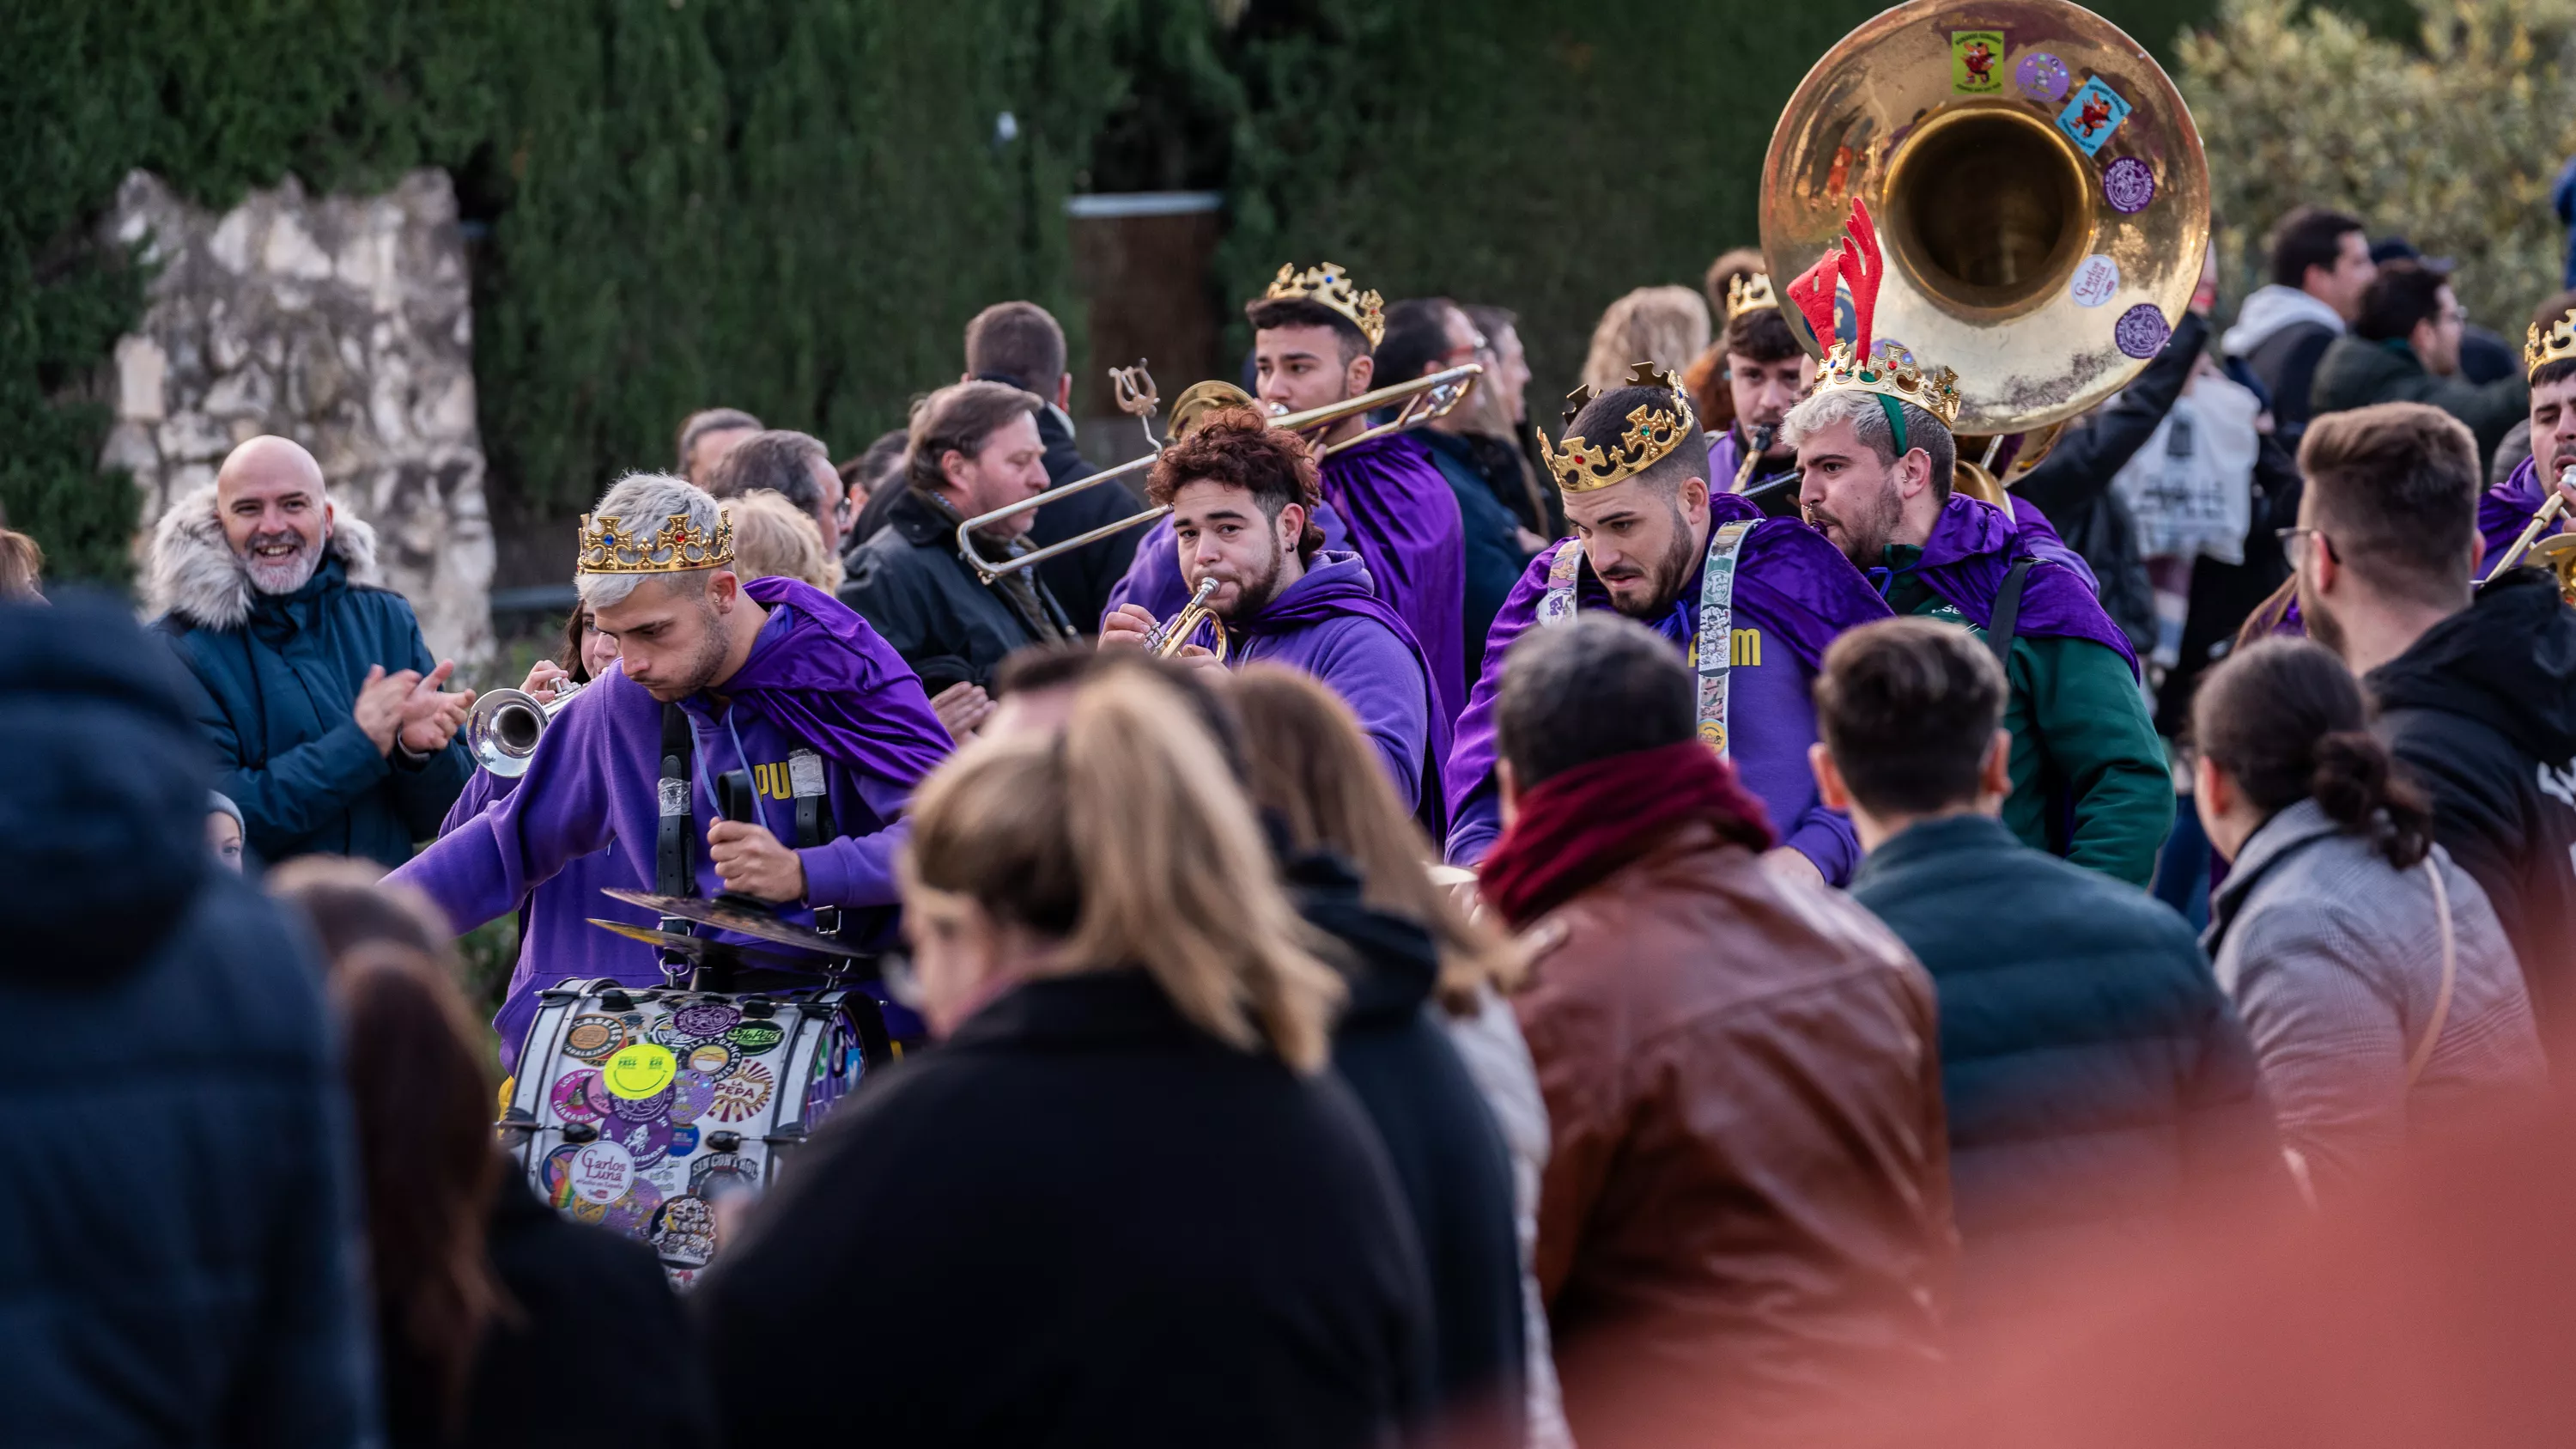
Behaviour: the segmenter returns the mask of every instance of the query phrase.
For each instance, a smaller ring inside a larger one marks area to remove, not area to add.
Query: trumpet
[[[1180,652],[1203,622],[1212,629],[1212,653],[1221,664],[1229,650],[1229,640],[1223,621],[1215,617],[1208,601],[1220,585],[1216,578],[1208,577],[1201,581],[1188,604],[1149,633],[1144,647],[1156,657],[1170,657]]]
[[[1271,416],[1269,425],[1306,434],[1328,429],[1351,418],[1390,406],[1399,408],[1394,418],[1318,451],[1319,461],[1340,451],[1444,417],[1463,401],[1484,369],[1470,362],[1317,408]],[[1142,457],[963,521],[955,534],[961,555],[986,584],[1127,530],[1156,522],[1170,513],[1168,505],[1152,507],[1065,540],[1006,559],[990,560],[976,549],[975,532],[1083,490],[1098,487],[1150,468],[1163,448],[1147,425],[1152,451]],[[1157,404],[1148,379],[1140,389],[1131,380],[1142,368],[1113,370],[1122,409],[1147,420]]]
[[[507,779],[523,775],[548,723],[585,684],[568,680],[556,686],[553,700],[546,702],[515,688],[494,689],[477,697],[469,712],[464,732],[470,752],[482,770]]]

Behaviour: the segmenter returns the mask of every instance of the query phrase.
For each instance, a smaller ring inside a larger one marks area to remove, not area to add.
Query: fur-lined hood
[[[229,548],[217,511],[215,486],[208,484],[177,498],[156,525],[147,566],[145,590],[147,612],[154,617],[167,613],[195,626],[224,631],[240,628],[247,620],[253,595],[246,568]],[[325,554],[339,556],[351,584],[377,584],[376,535],[371,525],[338,506],[330,538],[324,543]]]

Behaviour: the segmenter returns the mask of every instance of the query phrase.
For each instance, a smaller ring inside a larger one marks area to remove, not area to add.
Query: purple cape
[[[1354,553],[1319,550],[1309,563],[1309,573],[1257,613],[1228,625],[1246,638],[1241,663],[1267,658],[1298,666],[1337,687],[1342,683],[1312,668],[1297,645],[1298,638],[1342,617],[1371,621],[1391,633],[1410,655],[1427,689],[1433,666],[1403,618],[1376,596],[1373,576]],[[1423,700],[1428,757],[1419,787],[1422,800],[1442,800],[1440,768],[1451,750],[1452,720],[1438,705],[1436,693]],[[1351,687],[1338,690],[1363,717],[1362,723],[1376,734],[1379,723]]]
[[[2115,650],[2137,671],[2137,659],[2124,633],[2110,620],[2078,574],[2042,553],[2037,537],[2028,536],[1995,507],[1955,493],[1948,500],[1913,570],[1933,593],[1952,605],[1979,630],[1991,626],[1993,602],[2013,562],[2025,556],[2037,560],[2025,579],[2015,634],[2088,639]]]
[[[2479,572],[2482,579],[2491,574],[2504,553],[2517,540],[2547,500],[2548,492],[2537,479],[2536,458],[2525,458],[2504,481],[2480,495],[2477,524],[2485,546]],[[2545,538],[2566,530],[2569,521],[2563,516],[2540,535]]]
[[[1734,585],[1733,610],[1745,623],[1787,643],[1804,670],[1812,675],[1835,636],[1858,624],[1891,616],[1887,604],[1830,541],[1797,519],[1768,518],[1738,494],[1711,494],[1711,529],[1738,520],[1759,520],[1741,545]],[[1535,606],[1557,552],[1580,542],[1566,539],[1539,554],[1507,602],[1488,641],[1484,675],[1470,709],[1459,719],[1444,775],[1452,819],[1491,772],[1496,753],[1491,701],[1510,643],[1534,623]],[[1577,572],[1577,603],[1583,609],[1609,609],[1609,595],[1586,564]],[[1695,620],[1704,559],[1676,602],[1676,613],[1686,604]],[[1687,650],[1692,639],[1678,636],[1674,642]]]
[[[766,608],[784,604],[811,627],[800,630],[799,647],[757,651],[719,692],[771,720],[824,755],[860,773],[909,787],[943,763],[954,747],[914,673],[874,629],[846,604],[802,581],[774,576],[750,580],[744,592]]]

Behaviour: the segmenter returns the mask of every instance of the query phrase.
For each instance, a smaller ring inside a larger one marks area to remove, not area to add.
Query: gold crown
[[[1837,340],[1832,344],[1820,369],[1814,389],[1815,394],[1838,389],[1865,391],[1923,408],[1947,427],[1954,427],[1963,406],[1956,372],[1945,366],[1926,372],[1898,348],[1892,356],[1884,342],[1879,357],[1856,361],[1850,342]]]
[[[2576,310],[2557,318],[2545,331],[2536,323],[2530,326],[2524,351],[2527,377],[2545,365],[2556,361],[2576,359]]]
[[[1264,294],[1264,300],[1313,300],[1349,320],[1364,335],[1373,350],[1381,341],[1385,330],[1382,297],[1375,290],[1360,292],[1339,265],[1328,262],[1299,273],[1292,264],[1283,264]]]
[[[591,515],[581,515],[576,572],[587,574],[629,574],[674,573],[728,566],[734,561],[733,530],[729,510],[723,510],[712,539],[684,514],[670,515],[650,537],[621,529],[617,520],[609,518],[593,528]]]
[[[1671,453],[1691,431],[1696,421],[1687,396],[1671,374],[1656,370],[1651,362],[1636,363],[1622,386],[1646,386],[1663,390],[1673,398],[1671,410],[1644,403],[1627,414],[1626,427],[1615,437],[1596,444],[1571,433],[1562,438],[1562,449],[1550,445],[1542,428],[1537,430],[1542,460],[1562,492],[1571,494],[1608,488],[1656,464]],[[1570,392],[1565,418],[1568,425],[1599,395],[1587,386]]]
[[[1766,309],[1779,310],[1780,303],[1767,273],[1753,272],[1730,278],[1725,321],[1730,323],[1744,313]]]

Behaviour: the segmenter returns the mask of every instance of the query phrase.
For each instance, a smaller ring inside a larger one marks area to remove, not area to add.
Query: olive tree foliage
[[[2564,231],[2551,205],[2552,182],[2576,145],[2576,0],[2414,0],[2420,23],[2413,44],[2387,38],[2349,15],[2288,0],[2224,0],[2215,24],[2178,40],[2179,79],[2205,142],[2223,251],[2241,280],[2259,278],[2263,234],[2280,215],[2300,203],[2343,209],[2363,218],[2374,237],[2403,234],[2426,254],[2456,259],[2455,288],[2474,319],[2518,337],[2528,309],[2558,288]]]

